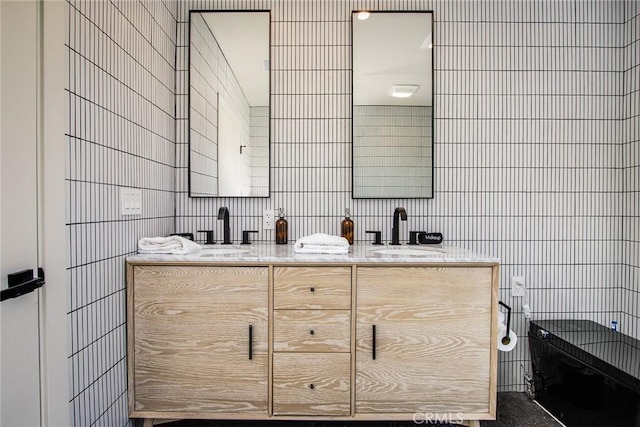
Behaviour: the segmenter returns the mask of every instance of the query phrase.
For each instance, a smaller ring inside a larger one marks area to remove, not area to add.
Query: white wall
[[[619,288],[622,302],[620,309],[623,331],[636,337],[640,337],[640,262],[640,77],[640,33],[638,29],[640,25],[640,3],[636,1],[626,3],[623,41],[624,49],[623,73],[624,109],[624,137],[622,146],[623,188],[623,225],[622,237],[624,248],[623,270]]]
[[[251,173],[251,188],[252,194],[269,194],[269,147],[269,107],[261,106],[250,108],[251,123],[250,138],[251,145],[250,149]]]
[[[237,109],[238,103],[228,98],[228,94],[221,94],[218,98],[219,121],[218,126],[218,152],[219,156],[218,169],[219,173],[218,196],[248,196],[251,191],[251,171],[250,164],[251,146],[250,135],[251,131],[250,120],[250,110],[245,101],[243,107]],[[241,146],[244,146],[241,153]]]
[[[43,193],[40,198],[44,208],[44,218],[41,231],[43,235],[43,265],[46,276],[44,314],[44,321],[41,327],[45,335],[44,345],[45,355],[41,362],[45,375],[42,387],[44,391],[43,414],[44,426],[63,426],[72,425],[71,408],[69,404],[71,397],[71,366],[69,360],[72,325],[68,314],[71,291],[68,279],[67,263],[70,255],[68,249],[68,230],[65,216],[71,200],[65,197],[68,186],[66,181],[67,137],[70,113],[68,92],[61,90],[69,80],[70,72],[65,43],[68,39],[68,6],[64,1],[43,2],[44,13],[43,32],[43,59],[44,69],[42,83],[44,92],[43,103],[46,107],[43,112],[43,154]]]
[[[199,13],[191,14],[190,35],[189,66],[190,72],[188,80],[191,88],[189,102],[190,116],[189,129],[190,151],[189,158],[191,174],[190,178],[191,192],[192,196],[209,195],[218,195],[218,120],[219,112],[217,71],[220,67],[224,70],[227,65],[217,43],[205,21]]]
[[[176,3],[169,1],[70,1],[67,12],[69,33],[67,54],[70,71],[67,87],[69,114],[66,160],[67,215],[65,219],[69,258],[67,266],[69,293],[68,321],[71,326],[69,357],[71,376],[71,394],[66,401],[70,403],[72,424],[76,426],[121,426],[129,424],[127,406],[125,277],[124,268],[126,256],[137,252],[137,240],[144,236],[164,236],[174,231],[175,101],[175,43]],[[142,194],[142,216],[121,216],[120,188],[139,188]]]
[[[360,189],[355,193],[358,198],[367,197],[371,198],[396,196],[396,198],[409,197],[430,197],[432,193],[433,142],[432,107],[421,106],[383,105],[354,105],[353,110],[352,151],[354,168],[353,175],[354,188]]]
[[[42,212],[39,208],[38,198],[40,171],[38,160],[40,149],[40,99],[42,89],[39,84],[40,42],[40,4],[33,2],[0,2],[0,11],[0,183],[0,287],[4,293],[9,285],[8,275],[26,269],[37,270],[41,265],[38,247],[39,240],[38,227]],[[0,306],[0,425],[20,426],[40,423],[41,414],[40,365],[41,343],[39,327],[42,314],[41,305],[42,291],[38,289],[34,292],[2,302]]]

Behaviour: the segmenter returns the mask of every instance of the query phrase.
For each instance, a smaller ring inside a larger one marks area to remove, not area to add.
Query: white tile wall
[[[433,151],[432,138],[433,132],[432,123],[433,107],[417,106],[372,105],[354,105],[352,113],[353,128],[352,132],[353,180],[354,194],[356,198],[407,197],[416,197],[427,198],[432,196],[433,189],[432,184]]]
[[[210,30],[200,13],[191,13],[190,32],[189,69],[190,93],[189,110],[190,172],[190,191],[192,196],[218,195],[218,114],[219,106],[218,89],[219,84],[218,70],[228,70],[228,65],[221,53],[219,45],[215,43]]]
[[[251,184],[252,194],[269,194],[269,156],[270,152],[269,147],[269,106],[257,106],[250,108],[251,120],[250,152],[249,157],[251,163],[252,173],[251,171],[252,179]]]
[[[337,234],[344,207],[351,207],[358,241],[365,241],[364,229],[380,229],[388,240],[394,206],[405,206],[410,217],[406,229],[441,231],[448,242],[501,257],[500,298],[516,307],[515,325],[521,345],[499,358],[499,390],[521,390],[525,386],[521,369],[528,369],[527,325],[509,291],[511,275],[523,275],[530,290],[534,318],[583,317],[606,323],[617,317],[623,330],[638,337],[640,330],[639,302],[638,128],[639,94],[638,1],[544,1],[354,0],[336,1],[304,0],[73,1],[69,1],[69,84],[68,207],[71,349],[73,396],[69,397],[75,425],[127,425],[124,312],[124,256],[135,251],[138,237],[211,228],[219,230],[215,215],[220,205],[231,208],[233,239],[239,240],[242,229],[260,229],[263,209],[284,207],[289,219],[291,240],[318,230]],[[350,18],[352,9],[434,10],[435,21],[435,106],[434,200],[351,200]],[[188,9],[271,9],[272,26],[271,199],[189,199],[187,192],[187,52]],[[142,188],[143,216],[121,218],[117,205],[119,187]],[[257,240],[272,241],[274,234],[262,231]]]
[[[623,213],[623,233],[622,238],[624,250],[623,271],[620,289],[622,304],[620,308],[621,314],[622,330],[636,337],[640,337],[640,263],[640,103],[640,61],[638,53],[640,49],[640,1],[626,3],[623,43],[623,47],[624,126],[624,133],[622,157],[623,161],[624,202]]]
[[[130,424],[127,408],[126,342],[124,261],[126,256],[136,252],[138,239],[144,236],[168,234],[174,230],[175,100],[175,41],[176,3],[164,1],[81,1],[69,0],[69,79],[68,86],[70,117],[67,154],[67,220],[69,255],[68,267],[70,291],[69,320],[71,327],[70,359],[72,392],[69,403],[74,426],[122,426]],[[120,188],[142,189],[142,216],[121,216]]]

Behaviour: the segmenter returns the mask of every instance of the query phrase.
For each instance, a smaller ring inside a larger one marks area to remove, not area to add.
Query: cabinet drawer
[[[274,310],[274,351],[303,352],[350,352],[351,311],[347,310]]]
[[[350,415],[350,353],[275,353],[273,357],[273,415]]]
[[[274,309],[351,309],[351,269],[347,267],[275,267],[274,272]]]

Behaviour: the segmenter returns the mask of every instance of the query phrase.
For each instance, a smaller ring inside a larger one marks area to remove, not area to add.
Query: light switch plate
[[[141,190],[139,189],[121,187],[120,191],[121,201],[121,215],[142,215],[142,199]]]

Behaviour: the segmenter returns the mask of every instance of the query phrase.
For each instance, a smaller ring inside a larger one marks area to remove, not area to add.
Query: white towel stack
[[[349,251],[349,244],[346,238],[338,236],[334,236],[322,233],[318,233],[303,237],[297,240],[294,246],[294,251],[297,253],[332,254],[347,254]]]
[[[140,239],[138,243],[138,253],[143,254],[169,254],[182,255],[199,252],[202,249],[200,245],[188,239],[178,236],[170,236],[168,237],[145,237]]]

